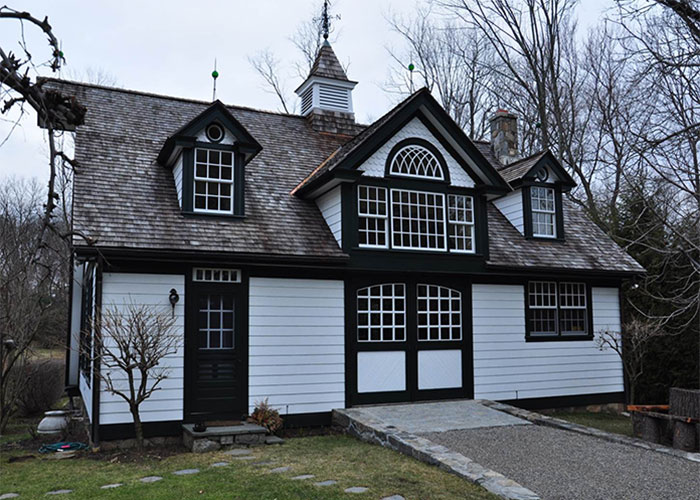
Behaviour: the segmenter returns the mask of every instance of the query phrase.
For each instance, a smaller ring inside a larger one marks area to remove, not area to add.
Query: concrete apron
[[[422,433],[514,425],[532,425],[528,421],[487,407],[471,400],[457,400],[440,402],[373,406],[333,410],[333,422],[344,429],[350,434],[368,442],[379,444],[455,474],[481,486],[502,498],[518,500],[539,500],[539,495],[497,472],[482,466],[465,456],[417,435]]]

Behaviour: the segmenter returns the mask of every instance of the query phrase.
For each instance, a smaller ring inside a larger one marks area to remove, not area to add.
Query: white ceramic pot
[[[37,430],[38,434],[59,434],[68,426],[69,420],[69,415],[67,411],[59,410],[49,411],[45,412],[45,416],[38,425]]]

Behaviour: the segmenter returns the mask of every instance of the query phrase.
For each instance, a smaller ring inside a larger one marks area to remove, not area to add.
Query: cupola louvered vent
[[[304,115],[310,111],[312,107],[313,103],[313,87],[308,87],[305,91],[301,96],[301,114]]]
[[[337,111],[351,111],[350,102],[349,89],[338,86],[326,84],[319,85],[319,104],[321,108]]]

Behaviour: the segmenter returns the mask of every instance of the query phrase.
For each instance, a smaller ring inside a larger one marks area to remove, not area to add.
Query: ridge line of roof
[[[546,150],[542,150],[536,153],[530,155],[526,157],[519,159],[516,161],[507,165],[505,165],[498,171],[502,170],[505,170],[509,168],[514,167],[521,163],[541,155],[545,154],[551,150],[548,149]]]
[[[130,94],[191,103],[196,104],[211,105],[214,101],[210,101],[180,97],[132,89],[108,86],[52,77],[40,77],[39,81],[51,82],[81,86],[104,90],[120,92]],[[268,114],[292,118],[304,119],[305,117],[300,115],[261,109],[238,105],[226,104],[222,102],[225,107],[229,108]]]

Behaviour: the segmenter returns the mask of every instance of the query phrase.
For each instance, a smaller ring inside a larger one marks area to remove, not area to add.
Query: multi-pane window
[[[388,215],[387,188],[368,186],[358,186],[358,213],[359,235],[359,245],[365,247],[387,247],[387,219]]]
[[[194,177],[194,211],[232,214],[233,206],[233,152],[197,148],[195,152]]]
[[[381,342],[402,341],[406,340],[406,286],[402,283],[392,283],[375,285],[359,289],[357,293],[357,333],[359,342]]]
[[[551,336],[584,335],[588,334],[588,308],[586,287],[584,283],[563,282],[559,283],[546,281],[531,281],[528,286],[529,332],[530,336]]]
[[[555,192],[553,188],[549,188],[536,186],[532,186],[530,190],[532,221],[532,232],[533,236],[544,237],[556,237],[556,221]]]
[[[428,149],[422,146],[415,144],[411,144],[400,149],[393,157],[390,170],[391,174],[412,177],[442,180],[445,178],[442,167],[437,157]]]
[[[587,330],[587,310],[586,291],[585,284],[581,283],[563,282],[559,284],[559,297],[560,331],[563,336],[568,334],[575,335],[585,334]]]
[[[444,195],[440,193],[391,189],[392,247],[402,249],[446,250],[445,237],[445,222]]]
[[[198,307],[198,324],[199,328],[198,345],[199,349],[205,350],[224,349],[232,349],[234,345],[233,339],[234,335],[233,327],[234,313],[233,300],[232,296],[223,294],[212,294],[200,296]]]
[[[241,281],[240,276],[240,270],[234,269],[204,268],[193,268],[193,281],[204,282],[233,283],[237,283]]]
[[[475,251],[474,236],[474,221],[473,198],[469,196],[459,195],[448,195],[448,226],[449,246],[451,251],[460,252],[471,253]]]
[[[431,341],[462,340],[462,307],[461,292],[453,289],[437,285],[417,284],[417,299],[418,303],[417,312],[418,341]]]

